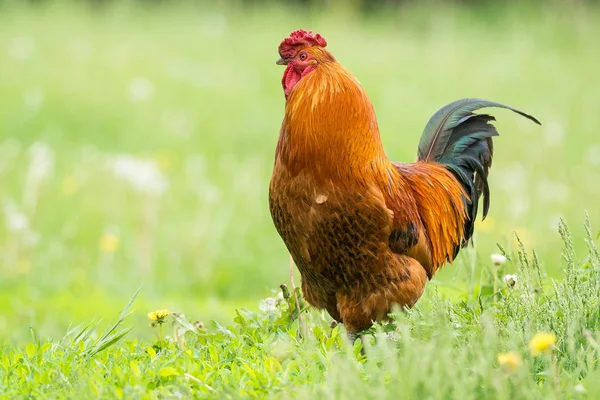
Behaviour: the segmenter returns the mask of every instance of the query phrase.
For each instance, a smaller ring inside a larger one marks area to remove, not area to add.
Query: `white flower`
[[[508,285],[507,286],[511,288],[515,286],[518,281],[518,279],[517,275],[513,274],[508,274],[503,277],[504,282]]]
[[[52,173],[54,166],[54,150],[43,142],[36,142],[28,149],[30,162],[28,174],[28,178],[35,182],[41,181],[48,175]]]
[[[126,181],[132,185],[134,189],[144,193],[159,195],[163,193],[168,188],[168,183],[158,167],[157,163],[152,160],[146,160],[127,155],[120,155],[113,159],[111,165],[113,172],[116,176]]]
[[[26,214],[20,211],[14,203],[8,202],[4,207],[3,211],[4,211],[6,227],[8,231],[20,235],[23,244],[27,247],[32,248],[36,246],[39,241],[39,234],[31,229],[29,219]]]
[[[136,101],[144,101],[150,98],[154,91],[154,86],[151,81],[146,78],[142,77],[137,77],[132,79],[129,85],[129,93],[131,100]]]
[[[496,266],[500,266],[506,263],[506,258],[504,255],[498,254],[492,254],[491,256],[491,260],[494,265]]]
[[[6,226],[8,230],[14,233],[20,233],[27,232],[29,227],[29,222],[27,216],[19,211],[14,205],[9,203],[10,204],[5,205],[4,210],[5,218],[6,222]]]
[[[268,297],[260,302],[259,305],[259,309],[263,312],[269,312],[274,311],[277,309],[276,305],[276,301],[273,297]]]
[[[586,392],[586,388],[580,383],[574,387],[575,392],[580,393],[584,393]]]

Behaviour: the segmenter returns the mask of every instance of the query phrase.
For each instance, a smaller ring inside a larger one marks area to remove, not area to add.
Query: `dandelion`
[[[515,370],[522,365],[523,361],[519,354],[514,352],[508,353],[501,353],[497,355],[497,360],[499,365],[511,370]]]
[[[550,333],[544,332],[538,332],[531,340],[529,343],[529,347],[531,354],[535,356],[553,349],[556,342],[556,335],[550,331]]]
[[[159,341],[162,341],[163,332],[162,331],[162,325],[166,322],[166,318],[172,313],[166,309],[162,309],[154,311],[147,313],[148,318],[152,321],[152,326],[154,329],[158,324],[159,330],[157,336]]]
[[[120,242],[119,238],[116,234],[110,233],[105,233],[100,239],[99,246],[101,251],[105,253],[114,253],[119,247],[119,242]]]
[[[165,309],[161,309],[154,311],[150,312],[147,314],[148,318],[156,324],[163,324],[166,320],[166,319],[171,313],[169,310]]]
[[[259,307],[259,309],[263,312],[268,312],[275,311],[277,308],[275,299],[271,297],[268,297],[260,302]]]
[[[505,282],[508,287],[513,288],[516,284],[518,280],[517,275],[513,274],[508,274],[503,277],[503,281]]]
[[[493,264],[498,267],[504,265],[506,261],[507,260],[505,256],[501,254],[492,254],[490,257]]]

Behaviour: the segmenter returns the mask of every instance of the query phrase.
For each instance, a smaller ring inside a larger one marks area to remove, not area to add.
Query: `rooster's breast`
[[[361,189],[343,188],[332,183],[318,184],[309,176],[301,174],[295,177],[274,174],[270,188],[270,210],[275,226],[291,254],[302,276],[303,288],[308,301],[317,307],[326,308],[325,304],[340,290],[358,285],[378,285],[377,278],[387,265],[393,256],[389,246],[389,239],[393,216],[386,206],[381,191],[376,187],[365,187]]]

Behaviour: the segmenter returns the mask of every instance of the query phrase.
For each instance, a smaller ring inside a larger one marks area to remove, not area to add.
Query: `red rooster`
[[[298,29],[280,43],[278,65],[287,65],[282,80],[286,100],[285,113],[276,150],[276,157],[269,192],[270,211],[276,228],[290,252],[301,274],[303,295],[312,306],[326,310],[335,320],[344,324],[351,339],[360,331],[370,327],[374,321],[385,319],[393,306],[412,307],[423,293],[426,282],[447,262],[451,262],[472,236],[480,197],[483,196],[483,218],[487,214],[489,206],[488,172],[492,161],[492,137],[499,135],[491,122],[495,117],[472,112],[483,107],[499,107],[511,110],[539,124],[535,118],[513,108],[481,99],[466,99],[455,101],[435,113],[426,126],[418,146],[418,160],[414,163],[393,163],[387,157],[381,143],[376,117],[369,97],[354,76],[336,61],[332,54],[326,50],[326,40],[318,34]]]

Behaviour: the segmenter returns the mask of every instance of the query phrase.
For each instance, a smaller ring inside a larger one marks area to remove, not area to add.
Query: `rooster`
[[[508,106],[479,99],[458,100],[440,109],[428,122],[418,145],[417,161],[413,163],[396,163],[389,160],[381,143],[378,125],[371,101],[357,79],[325,49],[327,42],[321,35],[298,29],[280,43],[278,64],[286,66],[282,81],[286,101],[285,112],[276,149],[275,160],[269,191],[270,210],[274,224],[299,269],[303,296],[313,306],[327,311],[334,320],[343,323],[351,340],[376,321],[385,320],[394,306],[410,308],[418,301],[428,280],[446,263],[451,263],[473,235],[479,200],[483,196],[483,219],[487,215],[490,203],[487,178],[493,155],[492,137],[499,135],[491,123],[493,116],[472,112],[485,107],[498,107],[508,109],[540,124],[534,117]]]

